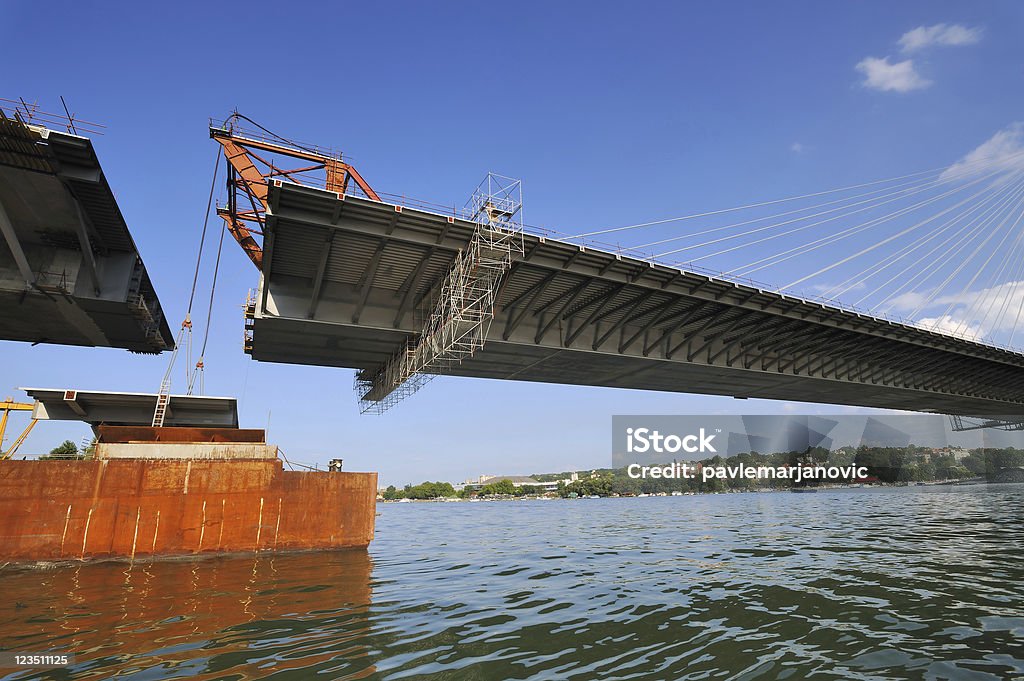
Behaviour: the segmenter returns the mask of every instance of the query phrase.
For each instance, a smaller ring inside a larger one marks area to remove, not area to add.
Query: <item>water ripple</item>
[[[107,679],[400,679],[430,677],[445,679],[998,679],[1024,674],[1024,569],[1018,555],[1024,539],[1024,487],[1007,485],[957,489],[856,490],[809,495],[771,494],[479,504],[399,504],[382,506],[377,540],[368,552],[357,551],[125,564],[86,564],[50,570],[4,570],[0,617],[0,648],[74,651],[74,667],[40,674],[10,673],[0,678]]]

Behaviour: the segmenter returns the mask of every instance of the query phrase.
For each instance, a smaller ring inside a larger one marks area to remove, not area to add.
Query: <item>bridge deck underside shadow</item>
[[[120,348],[140,353],[159,353],[174,346],[174,340],[153,285],[90,139],[0,117],[0,340]]]
[[[1024,414],[1024,355],[995,347],[698,274],[527,234],[525,254],[504,281],[486,347],[446,373],[450,375],[807,401],[958,414]],[[250,354],[257,360],[375,370],[413,337],[439,283],[459,250],[469,241],[474,224],[459,219],[323,191],[276,181],[271,186],[260,291],[253,312]]]

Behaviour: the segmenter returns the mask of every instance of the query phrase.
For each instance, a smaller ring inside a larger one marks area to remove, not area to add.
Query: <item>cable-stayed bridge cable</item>
[[[624,231],[652,226],[734,212],[837,193],[865,187],[895,182],[905,179],[936,173],[944,173],[950,170],[953,166],[948,165],[928,170],[870,182],[857,184],[839,188],[768,201],[759,202],[723,209],[708,211],[612,228],[608,228],[570,236],[568,239],[577,239]],[[1001,155],[997,155],[963,163],[960,170],[979,164],[992,163],[1004,163],[1008,157]]]

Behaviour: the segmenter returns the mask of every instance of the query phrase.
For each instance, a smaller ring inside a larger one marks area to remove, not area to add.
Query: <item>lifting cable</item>
[[[191,287],[186,314],[181,326],[164,375],[160,387],[160,394],[169,394],[173,370],[183,339],[186,350],[186,376],[189,386],[188,394],[191,394],[191,386],[194,381],[194,373],[191,368],[192,346],[192,329],[191,314],[194,302],[205,244],[208,226],[220,163],[221,155],[219,149],[215,161],[214,171],[195,265],[193,280]],[[201,369],[202,357],[197,364],[197,370]]]
[[[236,110],[229,119],[241,119],[253,125],[260,130],[281,142],[312,154],[317,154],[317,151],[273,132],[255,121],[240,113]]]
[[[227,230],[226,221],[222,226],[211,284],[205,328],[199,358],[189,379],[187,394],[191,396],[197,375],[199,379],[199,390],[201,395],[205,392],[204,379],[204,359],[210,331],[212,312],[224,240],[224,235]]]
[[[198,359],[194,367],[187,375],[187,394],[192,395],[198,378],[200,395],[205,392],[205,353],[208,345],[213,309],[225,234],[228,224],[224,222],[221,230],[212,278],[203,338]],[[190,316],[196,291],[202,256],[219,168],[220,154],[219,151],[211,185],[193,281],[185,323],[191,331]],[[316,153],[308,148],[273,132],[235,110],[230,119],[241,119],[255,126],[268,135],[280,141],[312,153]],[[189,336],[189,355],[191,355],[191,334]]]

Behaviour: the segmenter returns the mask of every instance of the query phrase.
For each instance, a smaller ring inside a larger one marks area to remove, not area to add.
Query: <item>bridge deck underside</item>
[[[89,139],[26,125],[9,119],[0,120],[0,340],[121,348],[144,353],[155,353],[174,345],[156,293]]]
[[[514,265],[501,290],[496,315],[485,349],[448,372],[452,375],[832,403],[960,414],[1024,414],[1024,355],[692,273],[527,234],[525,257]],[[284,183],[271,186],[262,286],[253,324],[252,356],[259,360],[374,370],[412,337],[456,251],[467,243],[474,225],[462,220],[350,197],[342,201],[335,194]]]

